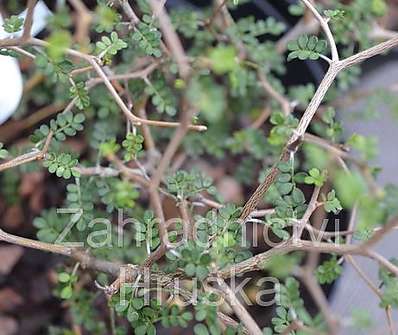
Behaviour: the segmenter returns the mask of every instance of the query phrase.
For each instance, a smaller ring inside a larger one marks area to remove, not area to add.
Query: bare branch
[[[217,278],[217,282],[220,288],[223,292],[226,300],[229,304],[235,313],[239,318],[243,324],[247,329],[250,335],[262,335],[262,332],[257,324],[251,316],[247,311],[242,305],[231,289],[224,281],[222,278]]]
[[[167,44],[171,51],[174,58],[177,63],[179,70],[180,75],[182,79],[187,80],[190,74],[191,69],[189,63],[188,59],[186,55],[180,40],[174,29],[169,17],[164,7],[159,5],[159,0],[149,0],[151,6],[154,13],[156,13],[159,21],[160,27],[163,33]]]
[[[0,164],[0,172],[5,170],[11,168],[24,164],[37,160],[41,160],[44,159],[47,152],[53,136],[53,132],[51,131],[50,131],[46,138],[45,142],[42,149],[40,150],[35,149],[30,152],[21,155],[4,163]]]

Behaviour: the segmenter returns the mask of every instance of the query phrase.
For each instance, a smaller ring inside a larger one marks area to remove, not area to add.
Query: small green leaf
[[[212,67],[215,73],[219,74],[223,74],[234,71],[238,67],[236,51],[232,46],[219,46],[210,50],[209,57]]]
[[[47,50],[48,52],[49,57],[55,61],[60,61],[65,52],[66,49],[69,48],[72,42],[72,38],[69,32],[65,30],[58,30],[60,31],[55,31],[51,34],[47,40],[48,44]]]
[[[71,298],[73,294],[73,291],[71,286],[65,286],[61,291],[61,295],[60,293],[61,298],[67,300]]]
[[[304,178],[304,182],[307,184],[313,184],[318,187],[321,187],[324,183],[326,180],[326,172],[324,171],[321,173],[318,169],[314,168],[312,168],[309,172],[309,176],[308,176]]]
[[[196,324],[194,327],[194,334],[197,335],[209,335],[209,332],[207,328],[204,324]]]
[[[340,201],[336,198],[334,190],[333,190],[329,192],[325,200],[323,201],[325,202],[324,207],[327,213],[332,212],[337,215],[339,211],[343,209],[342,208]]]
[[[329,284],[336,280],[341,274],[342,272],[342,267],[339,265],[336,257],[334,257],[329,260],[325,261],[316,269],[315,274],[320,284]]]
[[[67,272],[63,272],[58,274],[58,281],[62,283],[66,283],[69,282],[71,277],[70,274],[66,273]]]
[[[19,31],[22,29],[24,21],[24,19],[18,16],[14,15],[13,15],[8,18],[5,19],[3,25],[4,31],[6,31],[8,33],[14,33]]]
[[[90,106],[90,99],[88,93],[88,91],[84,82],[78,82],[76,83],[70,87],[70,96],[72,99],[76,99],[75,103],[78,108],[82,110]],[[81,120],[81,116],[75,115],[79,118],[77,120]],[[77,122],[79,121],[74,121]]]
[[[290,52],[287,59],[289,61],[298,58],[301,60],[312,59],[310,60],[315,60],[319,58],[321,54],[326,50],[327,45],[326,41],[317,39],[319,38],[313,35],[309,36],[305,35],[301,35],[296,41],[290,41],[288,44],[288,48]]]

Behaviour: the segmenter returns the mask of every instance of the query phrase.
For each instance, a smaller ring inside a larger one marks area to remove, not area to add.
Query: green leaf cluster
[[[136,230],[135,235],[135,239],[137,242],[141,242],[145,241],[147,246],[150,252],[155,250],[160,244],[160,238],[158,226],[158,221],[155,217],[152,211],[147,210],[144,213],[142,222],[139,222],[135,227]]]
[[[172,23],[175,29],[184,36],[188,38],[195,38],[200,26],[200,20],[203,16],[201,12],[183,8],[177,8],[170,11],[170,15]]]
[[[72,43],[72,38],[70,33],[66,30],[56,30],[51,33],[51,34],[47,39],[48,44],[47,49],[48,56],[55,61],[61,61],[66,51],[66,49],[70,47]]]
[[[212,293],[207,293],[209,294],[204,294],[199,297],[197,305],[195,307],[195,320],[199,322],[195,325],[193,329],[195,335],[221,335],[222,333],[217,317],[217,307],[216,303],[219,298],[216,294]]]
[[[297,58],[301,60],[307,60],[305,59],[315,60],[319,59],[320,55],[326,50],[327,44],[325,40],[320,40],[314,35],[309,36],[305,35],[301,35],[297,40],[289,42],[288,47],[290,52],[287,59],[289,61]]]
[[[13,15],[8,18],[5,19],[3,25],[2,25],[4,29],[7,33],[14,33],[20,31],[22,28],[24,23],[24,19],[16,15]]]
[[[316,168],[311,168],[308,174],[309,175],[305,177],[304,181],[305,183],[310,185],[312,184],[318,187],[321,187],[325,182],[327,177],[326,176],[326,171],[320,171]]]
[[[117,13],[117,11],[108,5],[104,3],[99,3],[95,10],[95,20],[94,18],[96,25],[95,30],[99,33],[107,32],[108,33],[112,32],[115,27],[120,21],[121,19],[121,15]]]
[[[38,143],[44,140],[48,135],[51,130],[53,132],[53,136],[56,140],[60,141],[64,141],[67,136],[75,136],[77,132],[83,130],[83,123],[85,120],[84,114],[80,113],[75,115],[69,111],[65,113],[59,113],[56,118],[50,121],[50,127],[45,124],[41,125],[38,129],[37,128],[31,137],[31,141],[34,143]]]
[[[339,264],[336,256],[334,256],[330,259],[325,261],[320,265],[316,268],[315,275],[318,280],[320,284],[330,284],[336,280],[341,274],[342,272],[342,268],[340,264]]]
[[[139,49],[143,51],[146,55],[155,57],[159,58],[162,54],[160,47],[161,41],[161,34],[154,24],[152,17],[148,15],[144,15],[141,22],[138,23],[132,35],[133,42],[138,43]]]
[[[165,113],[173,117],[176,113],[176,98],[173,92],[163,77],[158,73],[154,77],[152,81],[148,83],[148,85],[144,91],[151,97],[151,101],[156,108],[159,113]]]
[[[70,77],[70,73],[74,68],[73,63],[69,60],[65,58],[59,59],[61,60],[56,61],[44,54],[38,54],[35,59],[35,63],[39,71],[41,72],[49,78],[51,82],[55,83],[59,81],[64,83],[68,81]]]
[[[75,209],[78,211],[73,215],[71,219],[74,224],[76,224],[76,228],[81,231],[85,229],[90,221],[94,218],[94,208],[92,190],[88,183],[80,184],[80,180],[77,180],[77,182],[72,184],[68,184],[66,188],[67,192],[66,197],[68,208]]]
[[[125,139],[124,141],[123,139],[122,145],[125,150],[124,158],[127,162],[133,159],[136,159],[138,153],[142,150],[143,146],[142,144],[144,141],[144,137],[141,135],[132,133],[128,133]]]
[[[323,195],[323,199],[325,211],[329,213],[332,212],[335,214],[338,214],[342,209],[342,207],[340,202],[336,196],[334,190],[333,190],[329,192],[326,197],[324,196]]]
[[[189,100],[199,108],[200,115],[202,115],[204,119],[211,123],[217,122],[221,120],[225,110],[226,106],[225,91],[223,87],[215,82],[210,76],[201,76],[199,77],[194,77],[191,81],[188,90],[187,94]]]
[[[86,108],[90,106],[90,100],[89,96],[88,91],[84,82],[76,82],[78,83],[73,83],[69,90],[70,94],[70,98],[75,99],[76,99],[75,104],[80,110],[86,109]]]
[[[135,207],[137,198],[139,197],[139,193],[137,189],[133,184],[126,180],[121,180],[117,178],[108,178],[105,180],[97,180],[98,193],[100,196],[101,200],[107,207],[107,212],[112,212],[114,208],[130,209]]]
[[[200,281],[204,280],[208,276],[209,272],[209,266],[211,262],[211,257],[204,247],[198,243],[194,241],[188,241],[178,249],[180,256],[178,257],[170,252],[166,254],[169,261],[176,267],[183,269],[184,273],[189,277],[196,278]]]
[[[133,290],[131,285],[123,285],[121,289],[123,293],[112,296],[111,303],[117,313],[127,318],[134,330],[134,334],[139,335],[156,335],[156,328],[154,325],[161,315],[161,307],[159,302],[155,299],[150,300],[149,304],[146,304],[144,298],[133,294]]]
[[[118,37],[118,35],[114,30],[110,35],[110,37],[106,36],[102,36],[100,42],[99,40],[96,44],[98,54],[100,57],[104,57],[107,60],[109,60],[114,56],[121,50],[127,48],[127,43]]]
[[[188,326],[188,322],[192,320],[193,317],[191,312],[181,310],[177,305],[173,305],[168,308],[163,308],[161,312],[161,323],[163,327],[168,328],[173,327],[177,327],[177,326],[185,328]]]
[[[180,199],[191,197],[203,191],[206,191],[211,194],[214,194],[215,189],[212,185],[212,179],[206,176],[198,170],[194,169],[189,172],[182,170],[177,171],[175,174],[167,177],[167,188],[169,192],[175,195]]]
[[[276,146],[284,145],[287,139],[292,133],[292,132],[296,127],[299,121],[292,115],[285,116],[282,112],[275,112],[271,114],[270,122],[274,125],[268,137],[268,141],[271,145]]]
[[[398,308],[398,279],[395,275],[385,268],[379,268],[379,278],[381,282],[382,290],[383,294],[380,303],[380,307],[386,308],[390,306],[394,308]],[[393,258],[389,260],[396,266],[398,266],[398,259]]]
[[[111,156],[115,154],[119,151],[120,147],[121,146],[117,143],[115,138],[112,138],[100,144],[99,148],[102,156],[107,157]]]
[[[78,160],[72,157],[72,155],[67,153],[60,153],[50,152],[47,156],[42,165],[47,168],[50,173],[55,173],[59,177],[66,179],[73,177],[79,177],[80,173],[74,168],[78,165]]]
[[[37,217],[33,220],[33,224],[38,230],[36,234],[38,239],[43,242],[54,243],[61,233],[65,227],[66,223],[66,216],[62,216],[57,213],[55,209],[51,209],[49,210],[44,210],[41,214],[41,216]],[[69,236],[65,239],[68,240]]]
[[[61,299],[68,300],[72,298],[74,292],[73,291],[73,285],[77,282],[78,278],[79,277],[75,274],[70,274],[66,272],[62,272],[58,273],[58,283],[59,283],[61,287],[59,289],[59,295]]]

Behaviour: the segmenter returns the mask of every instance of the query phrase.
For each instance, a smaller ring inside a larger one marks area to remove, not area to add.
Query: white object
[[[22,97],[23,87],[22,77],[18,62],[15,58],[7,56],[0,56],[0,124],[4,123],[16,110]],[[51,11],[48,8],[43,1],[39,1],[34,8],[32,29],[31,30],[31,35],[34,36],[44,29],[46,24],[46,20],[48,16],[52,15]],[[0,39],[12,37],[21,37],[22,31],[16,33],[10,34],[4,31],[3,26],[4,21],[0,13]],[[26,16],[26,10],[18,16],[25,18]]]

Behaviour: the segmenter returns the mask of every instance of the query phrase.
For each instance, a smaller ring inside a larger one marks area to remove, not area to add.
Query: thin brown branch
[[[211,26],[213,23],[218,14],[225,4],[226,4],[227,0],[223,0],[219,2],[209,18],[206,23],[207,26]]]
[[[181,215],[183,222],[184,237],[185,237],[189,240],[194,240],[195,236],[194,226],[191,222],[190,215],[188,209],[188,203],[186,199],[182,199],[178,204]]]
[[[147,151],[150,156],[158,156],[159,154],[156,148],[155,142],[151,133],[151,131],[147,124],[144,122],[142,126],[142,131],[144,139],[144,144]],[[144,105],[138,108],[138,113],[141,119],[143,119],[147,120],[147,116],[145,108],[145,104],[142,104]]]
[[[291,106],[290,102],[271,85],[264,74],[261,70],[257,71],[260,82],[260,83],[264,90],[269,96],[277,101],[281,106],[282,110],[285,115],[289,115],[290,114],[292,109]]]
[[[225,299],[238,317],[242,323],[247,329],[250,335],[262,335],[262,331],[257,324],[238,299],[235,295],[231,288],[226,284],[222,278],[217,278],[217,282],[221,290],[224,294]]]
[[[338,321],[334,316],[331,310],[327,299],[321,287],[314,277],[312,269],[308,269],[304,268],[299,274],[300,279],[301,278],[307,289],[313,298],[315,302],[322,314],[325,320],[328,327],[328,334],[333,335],[337,334],[339,326]]]
[[[93,19],[90,10],[86,6],[82,0],[68,0],[76,12],[75,18],[76,25],[75,38],[78,43],[83,44],[89,42],[89,32],[91,23]]]
[[[360,247],[363,249],[367,249],[372,247],[380,241],[390,232],[398,226],[398,217],[394,217],[391,219],[371,236],[371,238],[361,244]]]
[[[370,58],[384,53],[390,49],[396,47],[398,44],[398,36],[395,37],[389,40],[376,45],[370,48],[360,52],[341,61],[340,62],[342,65],[343,69],[360,63]]]
[[[35,249],[49,252],[69,256],[71,256],[73,249],[62,245],[53,244],[37,241],[9,234],[4,231],[0,228],[0,240],[13,244],[21,246]]]
[[[95,70],[103,81],[106,86],[114,99],[128,120],[134,124],[139,126],[144,123],[150,126],[166,127],[170,127],[175,128],[180,126],[180,123],[176,122],[170,122],[158,121],[142,119],[134,115],[129,109],[123,101],[102,69],[95,59],[90,58],[89,62],[90,62]],[[198,125],[193,125],[189,124],[187,127],[190,129],[200,131],[204,131],[208,128],[206,126]]]
[[[129,0],[121,0],[119,1],[124,12],[130,20],[133,25],[133,26],[139,23],[141,21],[133,10],[128,1]]]
[[[103,167],[99,166],[93,167],[84,167],[80,166],[75,168],[75,170],[79,172],[82,176],[91,176],[110,177],[114,177],[119,175],[121,171],[108,167]]]
[[[250,126],[250,128],[257,129],[259,129],[267,120],[271,114],[271,108],[267,107],[265,107],[257,118]]]
[[[309,222],[310,218],[318,206],[318,199],[321,188],[317,186],[316,186],[313,191],[310,201],[306,210],[303,216],[295,227],[294,231],[297,232],[297,236],[294,236],[294,238],[300,239],[302,235],[302,233],[307,223]]]
[[[50,131],[46,138],[45,142],[42,149],[40,150],[33,150],[30,152],[21,155],[1,164],[0,165],[0,172],[8,169],[16,167],[20,165],[28,163],[36,160],[40,160],[44,159],[47,152],[53,136],[53,132],[51,131]]]
[[[137,70],[136,71],[122,74],[116,74],[107,76],[108,80],[112,81],[115,80],[124,80],[144,78],[148,77],[155,69],[159,67],[159,63],[157,62],[153,62],[144,68]],[[89,81],[90,84],[95,85],[104,81],[102,77],[98,77],[96,78],[91,78]]]
[[[352,265],[352,266],[359,276],[360,277],[361,277],[369,288],[381,299],[382,295],[382,293],[366,274],[360,267],[351,255],[346,255],[345,258],[350,265]]]
[[[236,275],[252,271],[261,270],[261,264],[270,260],[274,255],[285,254],[295,251],[312,251],[320,253],[333,253],[341,255],[358,255],[370,258],[376,261],[395,275],[398,276],[398,267],[393,264],[377,253],[371,250],[364,248],[363,245],[345,245],[347,244],[340,245],[332,243],[304,241],[304,240],[295,241],[291,239],[280,243],[273,248],[263,253],[261,253],[249,259],[229,267],[223,270],[219,271],[219,275],[223,278],[227,278],[232,275]]]
[[[152,10],[158,14],[158,19],[160,27],[162,31],[167,44],[177,64],[181,78],[187,81],[189,77],[191,70],[188,59],[186,55],[181,42],[177,34],[174,29],[169,16],[163,6],[159,6],[159,1],[155,0],[149,0]]]
[[[390,335],[396,335],[395,325],[393,320],[392,313],[392,308],[393,307],[389,306],[385,309],[386,314],[387,322],[389,330]]]

